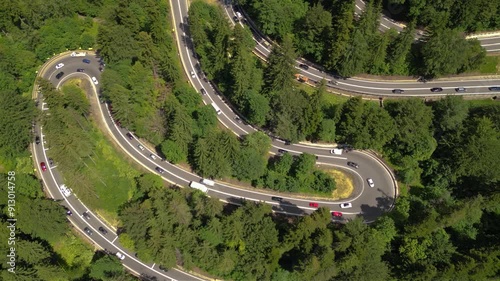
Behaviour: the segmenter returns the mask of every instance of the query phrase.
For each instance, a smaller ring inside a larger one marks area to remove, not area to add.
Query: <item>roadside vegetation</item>
[[[34,115],[44,122],[51,153],[60,153],[55,161],[69,167],[75,182],[71,187],[88,200],[97,193],[104,197],[96,206],[109,213],[116,212],[122,232],[120,240],[143,260],[155,262],[169,268],[178,264],[188,269],[200,269],[222,278],[237,280],[467,280],[487,280],[499,277],[500,241],[497,224],[500,218],[499,197],[500,108],[497,102],[467,102],[458,97],[449,97],[427,104],[417,99],[385,102],[385,107],[356,98],[326,107],[322,101],[325,89],[319,87],[309,94],[295,87],[290,63],[295,57],[292,39],[284,38],[281,50],[276,48],[269,66],[262,65],[251,55],[252,41],[245,29],[232,30],[218,9],[194,1],[191,7],[192,32],[203,69],[209,77],[251,122],[267,128],[275,134],[294,141],[303,139],[350,143],[356,148],[377,149],[395,166],[405,191],[397,200],[395,209],[368,226],[359,219],[342,224],[332,223],[331,211],[321,208],[310,216],[288,217],[272,213],[269,205],[247,202],[240,208],[186,189],[167,188],[157,175],[137,173],[121,161],[88,120],[89,104],[80,91],[71,86],[58,93],[42,82],[51,115],[47,116],[36,111],[30,98],[35,68],[48,56],[84,42],[84,33],[94,38],[87,47],[99,47],[107,65],[101,80],[104,98],[112,103],[114,116],[125,126],[154,145],[171,161],[189,163],[196,172],[207,177],[232,176],[254,184],[279,190],[332,187],[332,180],[314,167],[314,156],[305,154],[295,158],[286,153],[279,157],[267,157],[270,140],[263,132],[238,139],[230,132],[217,128],[216,113],[208,106],[202,106],[200,96],[183,81],[168,24],[168,8],[163,1],[136,1],[115,3],[89,3],[82,1],[32,3],[17,1],[2,3],[0,27],[3,35],[0,39],[0,172],[0,190],[7,195],[6,172],[16,170],[16,198],[18,226],[17,275],[6,272],[7,264],[2,262],[1,280],[136,280],[126,273],[116,258],[101,252],[92,252],[85,244],[76,241],[59,203],[45,199],[39,179],[34,178],[28,145],[33,139],[31,124]],[[43,26],[66,21],[82,25],[78,31],[38,33]],[[112,188],[97,184],[94,193],[85,189],[102,176],[103,181],[115,179],[119,196],[111,198],[105,196]],[[73,39],[44,45],[43,51],[38,49],[40,42],[52,42],[39,36],[54,33]],[[98,168],[109,174],[94,174],[79,187],[76,180]],[[6,226],[6,196],[1,196],[0,203],[3,213],[0,219]],[[83,17],[100,17],[100,21],[74,20],[76,12]],[[0,233],[7,238],[8,228],[2,227]],[[104,160],[114,162],[110,167],[103,167]],[[95,22],[103,22],[95,35]],[[3,252],[8,252],[7,243],[2,243]]]
[[[494,1],[487,5],[481,4],[477,1],[448,1],[444,3],[429,0],[419,1],[405,1],[393,0],[387,1],[373,0],[365,1],[365,10],[360,16],[355,16],[355,0],[346,1],[266,0],[236,0],[256,23],[261,31],[282,45],[288,40],[292,41],[298,55],[323,66],[330,71],[346,77],[364,73],[379,75],[406,75],[433,77],[479,70],[486,53],[477,40],[466,40],[463,33],[500,29],[500,23],[497,18],[499,4]],[[407,23],[403,31],[398,34],[394,29],[380,34],[379,27],[379,16],[383,9],[399,13],[390,15]],[[415,41],[417,27],[424,30],[421,40]]]

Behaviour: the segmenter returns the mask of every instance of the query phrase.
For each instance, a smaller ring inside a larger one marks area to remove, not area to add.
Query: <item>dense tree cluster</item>
[[[284,43],[286,38],[292,36],[299,55],[324,66],[329,70],[347,77],[362,73],[381,75],[423,75],[432,77],[442,75],[460,73],[478,68],[485,56],[485,52],[477,40],[465,40],[463,32],[500,28],[500,21],[495,16],[500,8],[500,2],[494,1],[484,5],[477,1],[448,1],[444,4],[438,1],[406,1],[394,0],[388,1],[374,0],[366,1],[365,10],[361,15],[355,15],[355,0],[320,1],[289,0],[237,0],[265,34],[279,41],[280,45]],[[408,23],[404,31],[398,35],[393,29],[383,34],[379,30],[379,17],[384,3],[389,6],[389,12],[395,9],[394,5],[399,4],[398,11]],[[415,26],[426,30],[419,42],[415,40]],[[483,15],[481,11],[485,11],[485,17],[473,23],[474,19]]]
[[[73,253],[65,253],[79,257],[80,261],[71,261],[62,257],[55,248],[60,246],[65,242],[75,238],[70,229],[70,225],[65,217],[65,209],[57,202],[47,199],[41,189],[39,180],[29,174],[23,173],[18,173],[14,176],[0,173],[0,193],[7,195],[9,188],[13,186],[7,182],[15,182],[15,204],[14,208],[15,220],[15,240],[7,240],[7,237],[12,237],[10,228],[4,227],[0,228],[0,236],[6,240],[1,246],[1,250],[6,255],[11,253],[11,248],[15,248],[15,264],[14,273],[7,270],[12,267],[6,262],[1,262],[0,279],[7,281],[20,281],[41,280],[45,281],[64,280],[111,280],[136,280],[127,274],[118,260],[102,252],[96,252],[93,258],[92,253],[89,249],[81,250],[79,243],[70,242],[74,245],[66,245],[68,251]],[[3,195],[0,201],[0,207],[2,211],[1,222],[5,227],[13,222],[6,221],[9,215],[7,197]],[[93,259],[91,266],[86,268],[80,264],[76,264],[72,262],[83,262],[88,263]],[[86,253],[92,254],[86,258]]]

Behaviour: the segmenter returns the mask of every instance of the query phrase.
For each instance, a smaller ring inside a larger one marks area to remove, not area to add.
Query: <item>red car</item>
[[[47,169],[45,162],[41,162],[40,164],[42,171],[46,171]]]
[[[337,217],[342,217],[342,213],[340,212],[332,212],[332,216]]]
[[[314,207],[317,208],[318,207],[318,203],[312,202],[310,203],[309,204],[310,207]]]

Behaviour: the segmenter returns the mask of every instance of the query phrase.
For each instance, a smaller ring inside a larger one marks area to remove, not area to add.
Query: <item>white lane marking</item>
[[[497,43],[485,44],[481,44],[482,47],[493,46],[500,45],[500,42],[495,42]]]
[[[154,264],[150,267],[153,269],[156,264],[157,263],[152,263]]]
[[[112,245],[118,238],[118,236],[117,236],[111,241]]]

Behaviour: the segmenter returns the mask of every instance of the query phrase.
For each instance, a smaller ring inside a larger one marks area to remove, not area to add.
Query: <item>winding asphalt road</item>
[[[393,206],[395,195],[395,188],[392,174],[377,159],[367,152],[353,151],[338,157],[331,155],[328,148],[320,148],[301,145],[285,145],[281,140],[273,140],[272,153],[278,153],[278,149],[284,149],[295,155],[305,152],[316,154],[318,158],[318,164],[330,165],[347,172],[353,175],[355,185],[359,188],[350,200],[335,202],[324,200],[313,200],[321,206],[336,211],[343,211],[343,218],[334,217],[331,219],[341,221],[361,214],[367,221],[371,221]],[[42,139],[40,144],[33,144],[34,158],[36,163],[45,162],[48,167],[47,171],[40,171],[41,177],[47,190],[52,198],[59,200],[74,214],[67,219],[81,230],[88,227],[94,231],[91,236],[84,234],[97,245],[113,254],[119,251],[127,256],[122,263],[130,270],[138,275],[145,274],[166,280],[203,280],[173,268],[167,272],[158,269],[157,265],[144,263],[120,247],[115,230],[94,214],[73,194],[68,197],[63,196],[58,187],[63,183],[62,177],[57,170],[57,158],[53,165],[49,165],[50,149],[50,141],[45,138],[42,127],[36,126],[34,131]],[[156,173],[155,168],[160,167],[166,171],[160,176],[168,182],[186,187],[190,181],[201,181],[200,177],[165,161],[155,152],[148,149],[142,150],[138,148],[140,141],[134,135],[131,140],[127,135],[128,131],[117,126],[113,120],[107,104],[97,102],[99,107],[92,110],[98,110],[114,140],[128,155],[149,171]],[[218,181],[214,187],[210,187],[208,195],[233,204],[240,204],[242,199],[270,203],[274,211],[288,214],[301,215],[313,212],[316,208],[309,207],[310,200],[269,193],[253,189],[240,189]],[[58,88],[67,80],[76,77],[89,80],[94,92],[94,97],[97,101],[100,84],[96,85],[92,84],[90,77],[100,78],[99,59],[89,53],[84,59],[90,59],[90,64],[82,63],[83,57],[72,57],[67,54],[49,62],[40,74]],[[196,78],[190,81],[206,88],[208,93],[204,98],[205,103],[216,102],[224,112],[219,116],[222,123],[237,134],[243,135],[255,129],[234,120],[236,116],[203,80]],[[43,101],[43,90],[36,95],[39,103],[39,109],[46,114],[50,112],[50,106]],[[188,48],[182,47],[183,56],[192,67],[193,59]],[[349,209],[340,209],[339,204],[343,202],[351,202],[354,206]],[[346,165],[348,159],[360,165],[359,169],[354,169]],[[365,183],[368,176],[375,181],[375,187],[371,188]],[[271,196],[281,196],[282,202],[272,201]],[[108,233],[104,235],[97,229],[102,226],[106,228]],[[86,219],[81,215],[87,211],[91,219]],[[55,64],[64,63],[62,69],[56,69]],[[59,79],[55,76],[60,72],[65,72]],[[76,69],[84,69],[84,72],[77,72]],[[151,158],[151,154],[156,154],[156,159]]]
[[[500,87],[500,79],[481,79],[464,77],[459,79],[441,79],[424,83],[415,80],[411,81],[377,81],[362,79],[354,77],[345,79],[327,72],[321,66],[313,64],[304,60],[296,60],[296,68],[297,72],[309,78],[309,81],[317,82],[323,79],[327,80],[329,87],[351,92],[370,96],[381,97],[401,96],[410,97],[428,97],[448,95],[500,95],[500,90],[494,91],[489,90],[490,87]],[[235,23],[234,18],[237,14],[234,6],[228,4],[224,5],[226,14],[233,24],[238,24],[250,28],[253,34],[256,45],[254,52],[260,57],[265,60],[269,55],[271,51],[271,42],[258,30],[253,22],[247,16],[243,10],[239,10],[244,16],[246,20],[244,24],[241,20]],[[489,38],[478,38],[486,49],[486,46],[492,50],[500,49],[500,36]],[[393,28],[399,27],[401,30],[400,24],[394,22],[384,17],[382,23],[386,26]],[[363,2],[359,0],[356,2],[357,10],[361,11],[364,6]],[[440,87],[444,91],[434,93],[429,90],[436,87]],[[395,88],[404,90],[404,94],[396,94],[392,92]],[[457,92],[455,89],[459,87],[466,88],[466,92]],[[310,66],[307,70],[299,67],[300,64],[305,64]],[[184,5],[182,0],[180,0],[173,5]]]

